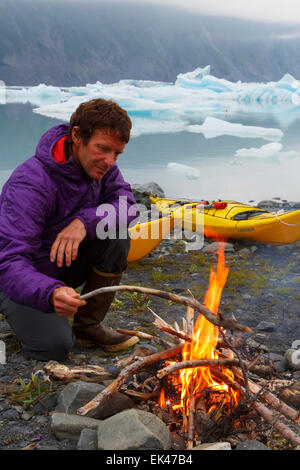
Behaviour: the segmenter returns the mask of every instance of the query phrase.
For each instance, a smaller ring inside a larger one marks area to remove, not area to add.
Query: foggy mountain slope
[[[59,2],[53,0],[43,3],[36,0],[16,0],[10,3],[6,0],[0,2],[0,79],[8,85],[35,85],[40,83],[62,86],[82,85],[99,81],[109,83],[128,78],[164,81],[174,81],[178,73],[185,72],[210,64],[213,75],[231,80],[256,81],[278,80],[286,71],[300,79],[300,36],[288,39],[289,35],[298,34],[297,26],[264,24],[251,21],[192,14],[178,8],[172,8],[156,5],[126,4],[87,2]]]

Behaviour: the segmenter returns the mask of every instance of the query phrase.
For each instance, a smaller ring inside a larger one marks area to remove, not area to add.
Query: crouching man
[[[118,285],[127,266],[127,257],[130,246],[127,228],[132,219],[128,215],[128,209],[135,201],[129,184],[125,182],[115,162],[130,139],[131,122],[125,110],[113,102],[102,99],[96,99],[81,104],[73,114],[69,124],[60,124],[48,130],[41,138],[36,149],[36,154],[16,168],[3,188],[0,201],[0,312],[4,314],[9,324],[21,341],[24,356],[40,360],[63,360],[74,344],[75,337],[83,344],[96,344],[109,351],[119,351],[135,344],[139,338],[122,335],[101,325],[115,294],[102,294],[85,301],[79,300],[80,295],[74,289],[84,284],[82,294],[102,287]],[[108,233],[126,233],[126,237],[97,237],[97,227],[100,223]],[[114,218],[100,209],[104,205],[113,209]],[[74,315],[73,332],[67,319]]]

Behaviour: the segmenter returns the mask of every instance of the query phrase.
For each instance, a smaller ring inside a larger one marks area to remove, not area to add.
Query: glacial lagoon
[[[300,166],[300,82],[287,74],[279,82],[263,83],[233,83],[211,76],[207,67],[185,74],[180,74],[175,83],[169,83],[127,80],[108,85],[99,82],[81,87],[61,88],[42,85],[35,87],[9,87],[0,89],[0,187],[16,166],[33,155],[40,136],[51,126],[67,121],[80,102],[99,97],[115,100],[127,110],[133,122],[132,137],[123,155],[119,157],[118,164],[126,180],[133,184],[154,181],[162,186],[167,197],[199,200],[204,199],[214,200],[225,199],[247,202],[279,197],[291,201],[300,201],[299,178]]]

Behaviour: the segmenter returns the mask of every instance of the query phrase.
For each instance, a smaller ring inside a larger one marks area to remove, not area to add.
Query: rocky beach
[[[265,360],[273,364],[279,396],[294,408],[300,411],[300,366],[291,361],[289,350],[299,348],[300,340],[300,241],[289,245],[273,246],[251,243],[229,242],[225,244],[225,259],[230,272],[223,292],[219,311],[226,317],[234,317],[238,322],[251,328],[253,332],[245,334],[246,346],[253,356],[260,353]],[[0,365],[0,450],[19,450],[25,448],[43,450],[67,450],[100,448],[109,450],[109,440],[97,438],[95,419],[74,416],[74,410],[85,403],[107,384],[93,384],[78,382],[67,385],[53,380],[47,380],[43,371],[45,363],[24,358],[18,339],[11,331],[3,315],[0,315],[0,338],[6,346],[6,363]],[[202,249],[186,252],[184,241],[175,239],[171,235],[144,259],[129,264],[121,284],[150,287],[186,296],[191,294],[202,303],[208,286],[210,271],[217,264],[217,243],[206,239]],[[168,323],[172,324],[174,320],[180,325],[186,309],[169,301],[136,293],[118,292],[104,323],[111,327],[142,331],[149,334],[162,335],[153,324],[153,316],[148,306]],[[79,365],[96,365],[104,367],[113,372],[117,364],[133,352],[108,354],[99,348],[85,348],[75,345],[64,364],[71,367]],[[249,435],[240,438],[240,442],[231,443],[231,449],[248,448],[285,449],[293,447],[270,428],[263,438],[255,439]],[[162,436],[161,441],[152,443],[158,449],[181,449],[165,434],[167,427],[154,416],[157,433]],[[135,411],[134,404],[125,403],[121,409],[138,426],[145,418],[141,409]],[[289,203],[279,200],[264,201],[263,206],[274,210],[277,206],[287,209]],[[113,422],[121,413],[111,416],[108,410],[101,418],[101,423],[112,419],[110,429],[114,429]],[[156,346],[142,339],[136,347],[145,346],[157,352]],[[87,420],[77,424],[76,419]],[[111,431],[111,439],[116,439]],[[298,206],[290,204],[291,209]]]

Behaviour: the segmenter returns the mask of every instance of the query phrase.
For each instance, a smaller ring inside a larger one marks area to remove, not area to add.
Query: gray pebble
[[[1,418],[2,418],[10,420],[18,420],[19,418],[19,413],[15,410],[10,409],[6,411],[5,411],[1,414]]]
[[[262,321],[257,325],[256,329],[260,331],[269,332],[271,332],[275,330],[276,326],[273,322],[263,321]]]

